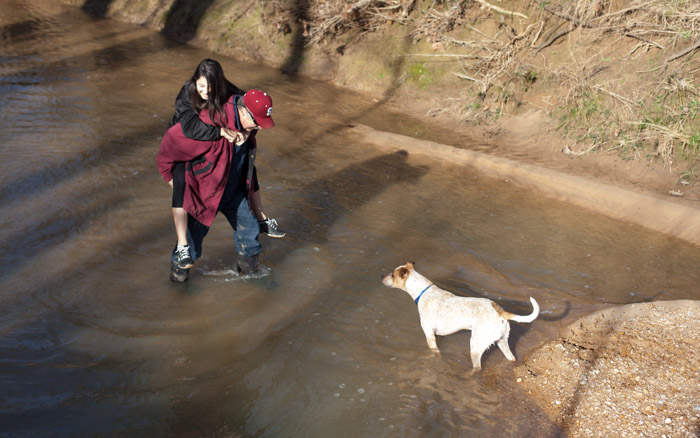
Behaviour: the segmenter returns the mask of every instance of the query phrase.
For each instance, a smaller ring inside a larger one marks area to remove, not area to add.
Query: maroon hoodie
[[[224,138],[212,141],[201,141],[187,138],[183,133],[179,122],[168,129],[163,137],[157,157],[158,168],[164,180],[168,182],[173,179],[172,172],[175,162],[187,162],[185,177],[186,183],[183,207],[191,216],[204,225],[210,226],[215,217],[226,186],[232,159],[234,145]],[[241,131],[237,127],[237,112],[233,100],[238,97],[233,95],[224,106],[227,118],[227,127],[236,131]],[[252,142],[249,155],[247,186],[249,192],[253,188],[252,184],[256,142],[255,137],[256,132],[252,131],[248,140]],[[199,116],[205,123],[212,124],[207,111],[202,111]]]

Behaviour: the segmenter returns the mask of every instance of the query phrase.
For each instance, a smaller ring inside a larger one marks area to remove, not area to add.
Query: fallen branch
[[[633,107],[638,105],[637,103],[625,97],[605,89],[603,87],[597,86],[599,87],[594,87],[598,90],[611,96],[612,97],[617,99],[627,106],[627,107],[631,112],[633,108]]]
[[[534,48],[535,44],[539,38],[540,35],[544,27],[544,21],[541,21],[540,23],[540,27],[538,31],[533,39],[531,45],[529,46]]]
[[[655,42],[630,33],[624,33],[623,35],[627,37],[629,37],[640,40],[641,41],[650,45],[652,45],[662,50],[665,48],[659,44]]]
[[[540,51],[554,43],[555,41],[563,36],[567,35],[569,33],[574,30],[574,26],[572,26],[565,30],[554,36],[548,41],[542,45],[536,50],[535,55],[539,53]]]
[[[475,82],[479,83],[483,81],[481,81],[476,79],[458,72],[453,72],[457,77]]]
[[[575,152],[567,145],[566,144],[562,152],[564,152],[566,155],[579,157],[587,154],[594,150],[597,146],[598,145],[593,145],[588,149],[584,151],[580,152]]]
[[[566,20],[574,22],[579,25],[586,28],[593,28],[597,27],[592,24],[579,19],[570,15],[558,12],[551,10],[548,8],[543,8],[549,13],[558,17],[566,19]]]
[[[528,26],[521,34],[517,35],[514,36],[509,43],[509,45],[514,45],[517,41],[526,37],[533,25],[528,25]]]
[[[595,18],[593,18],[593,20],[598,21],[607,21],[611,18],[619,15],[623,15],[629,12],[635,11],[642,8],[643,7],[639,5],[635,5],[624,9],[613,12],[607,13]]]
[[[467,24],[466,27],[473,31],[482,35],[494,41],[497,41],[497,39],[485,33],[474,27]]]
[[[439,57],[460,58],[464,58],[479,59],[478,55],[466,54],[442,54],[420,53],[411,53],[407,54],[403,54],[393,55],[396,57]]]
[[[483,48],[483,46],[482,45],[472,41],[460,41],[450,37],[442,35],[439,35],[438,38],[443,41],[448,42],[446,43],[457,45],[463,47],[470,47]]]
[[[475,0],[483,6],[496,11],[500,13],[505,15],[518,16],[525,19],[529,18],[525,15],[521,13],[512,11],[509,11],[493,5],[482,0]]]
[[[348,9],[347,9],[345,13],[347,14],[351,14],[351,13],[364,7],[371,3],[372,3],[373,0],[360,0],[354,4]]]
[[[673,54],[666,58],[665,63],[668,63],[675,60],[676,59],[686,55],[691,52],[699,48],[700,46],[700,37],[695,43],[688,47],[680,51]]]

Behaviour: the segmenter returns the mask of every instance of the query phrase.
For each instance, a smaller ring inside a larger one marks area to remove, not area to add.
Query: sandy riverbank
[[[560,338],[545,345],[532,353],[515,371],[517,381],[549,416],[551,420],[563,427],[571,437],[647,436],[652,437],[697,437],[700,432],[700,353],[697,346],[700,335],[700,301],[676,301],[634,304],[606,309],[580,319],[561,332]]]

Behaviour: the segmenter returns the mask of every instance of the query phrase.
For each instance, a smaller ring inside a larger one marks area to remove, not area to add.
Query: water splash
[[[235,281],[240,281],[263,278],[269,276],[272,270],[267,266],[260,264],[257,273],[251,274],[241,275],[237,270],[233,269],[205,270],[205,269],[198,272],[203,276],[218,277],[217,280],[228,282]]]

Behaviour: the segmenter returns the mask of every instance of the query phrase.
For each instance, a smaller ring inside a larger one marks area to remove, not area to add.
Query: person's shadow
[[[401,150],[369,159],[346,167],[331,176],[312,181],[301,189],[302,216],[288,218],[289,222],[296,223],[295,233],[306,234],[315,242],[325,242],[328,229],[341,217],[350,214],[393,185],[408,182],[418,183],[420,178],[428,172],[428,166],[415,166],[407,163],[408,152]]]

